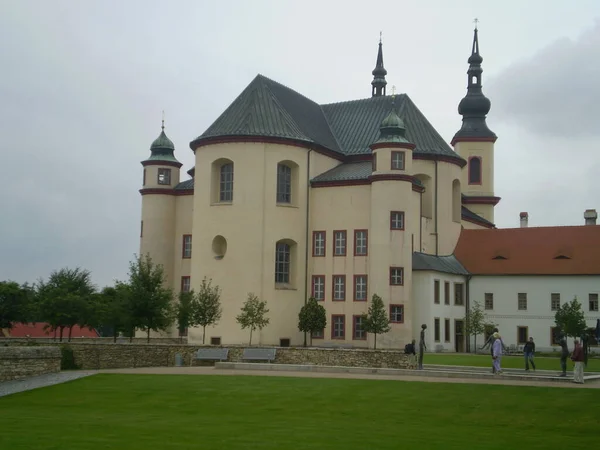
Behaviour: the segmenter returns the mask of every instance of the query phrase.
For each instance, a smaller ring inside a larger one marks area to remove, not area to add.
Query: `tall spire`
[[[383,62],[382,39],[382,34],[380,31],[380,38],[377,57],[376,66],[372,73],[374,77],[372,83],[372,97],[386,95],[386,88],[387,82],[385,79],[387,72],[384,66]]]
[[[479,52],[478,31],[477,25],[478,19],[475,19],[475,26],[471,54],[468,60],[469,66],[467,73],[468,77],[467,90],[467,94],[460,102],[458,108],[459,114],[463,116],[463,123],[461,128],[455,135],[453,139],[453,143],[458,140],[465,139],[472,140],[480,138],[486,141],[491,140],[496,141],[496,135],[487,127],[486,120],[486,116],[489,112],[491,107],[491,101],[482,93],[482,69],[481,65],[483,60]]]

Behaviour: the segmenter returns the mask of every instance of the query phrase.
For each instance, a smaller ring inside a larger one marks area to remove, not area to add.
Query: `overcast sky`
[[[0,0],[0,126],[3,188],[0,192],[0,280],[33,281],[59,268],[80,266],[91,270],[99,287],[126,277],[128,262],[138,250],[142,171],[140,161],[149,155],[149,146],[160,132],[161,109],[166,111],[166,132],[176,145],[176,156],[184,165],[182,175],[194,164],[189,142],[203,132],[259,72],[286,85],[322,104],[368,97],[380,31],[383,36],[388,85],[408,94],[448,142],[461,125],[456,106],[465,93],[467,62],[472,41],[473,18],[479,18],[484,93],[493,101],[487,124],[499,137],[496,146],[495,191],[502,199],[495,212],[498,227],[517,227],[519,211],[529,211],[530,226],[581,225],[585,208],[600,208],[598,181],[600,159],[600,4],[597,0],[459,1],[293,1],[107,0],[102,1]]]

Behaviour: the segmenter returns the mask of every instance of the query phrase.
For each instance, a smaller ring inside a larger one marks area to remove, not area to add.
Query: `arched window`
[[[288,243],[284,242],[279,242],[276,244],[275,267],[275,283],[282,284],[290,284],[291,262],[291,247]]]
[[[482,165],[480,157],[469,157],[468,174],[468,179],[469,184],[481,184],[482,180]]]
[[[277,165],[277,203],[291,203],[292,197],[292,168],[285,164],[281,163]]]
[[[460,182],[458,179],[455,179],[452,184],[452,221],[459,223],[461,222],[462,202],[462,198]]]
[[[233,163],[222,164],[220,171],[219,196],[219,202],[233,202],[233,186],[234,178]]]

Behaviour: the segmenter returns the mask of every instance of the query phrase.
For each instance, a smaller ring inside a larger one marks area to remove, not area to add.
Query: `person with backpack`
[[[411,343],[405,345],[405,346],[404,350],[405,354],[410,355],[410,361],[414,364],[416,364],[416,341],[413,339]]]

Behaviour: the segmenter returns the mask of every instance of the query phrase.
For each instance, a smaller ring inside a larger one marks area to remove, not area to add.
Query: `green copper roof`
[[[357,162],[341,164],[319,175],[311,180],[312,182],[333,181],[367,180],[372,173],[372,161],[361,162]]]
[[[151,152],[151,156],[144,161],[166,161],[179,163],[179,161],[175,158],[174,153],[175,147],[173,143],[166,135],[163,128],[158,138],[154,140],[150,147]]]
[[[161,133],[157,139],[155,139],[150,148],[151,151],[158,149],[161,149],[170,150],[174,151],[175,149],[173,142],[167,137],[163,129]]]
[[[392,96],[378,96],[360,100],[320,105],[291,89],[259,74],[202,135],[189,144],[193,151],[201,143],[217,137],[247,136],[276,137],[316,144],[343,155],[365,154],[370,153],[369,146],[378,139],[382,121],[388,116],[392,106]],[[416,145],[415,153],[446,156],[463,161],[437,132],[406,94],[395,95],[394,107],[406,128],[406,139]]]
[[[413,271],[432,271],[457,275],[470,275],[466,268],[462,265],[454,255],[442,256],[437,256],[418,252],[414,252],[412,257]]]
[[[404,123],[395,111],[393,107],[392,109],[382,122],[380,126],[380,135],[376,142],[377,143],[409,143],[405,136],[406,130]]]

